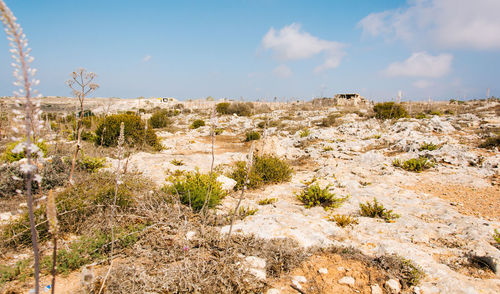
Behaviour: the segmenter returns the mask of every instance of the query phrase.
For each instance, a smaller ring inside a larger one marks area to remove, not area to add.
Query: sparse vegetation
[[[220,128],[216,128],[214,131],[214,134],[217,135],[221,135],[223,133],[224,129]]]
[[[322,119],[321,122],[321,126],[326,127],[330,127],[335,125],[336,121],[337,118],[341,116],[338,114],[329,114],[329,115]]]
[[[329,185],[322,189],[320,187],[318,183],[307,186],[303,191],[297,195],[297,199],[303,203],[307,209],[316,206],[321,206],[326,209],[331,209],[339,207],[342,203],[348,199],[348,196],[339,198],[335,197],[335,194],[329,191],[330,186]]]
[[[308,137],[311,133],[311,131],[307,128],[304,129],[299,132],[299,136],[302,138]]]
[[[23,142],[14,142],[7,144],[6,150],[4,152],[1,157],[2,160],[12,163],[13,162],[21,160],[21,159],[25,158],[25,153],[21,148],[19,152],[18,152],[16,147]],[[36,145],[43,154],[44,157],[46,155],[48,150],[48,145],[43,141],[39,141],[41,142],[36,142]],[[39,151],[34,151],[35,153]]]
[[[230,103],[228,102],[221,102],[223,103],[219,103],[216,105],[216,109],[217,113],[224,115],[225,114],[229,114],[228,109],[230,105]]]
[[[82,170],[92,173],[97,172],[97,171],[105,166],[106,160],[105,158],[87,156],[83,154],[82,155],[77,161],[78,167]]]
[[[410,171],[419,173],[427,169],[429,169],[435,166],[435,162],[423,156],[421,156],[421,157],[409,159],[410,160],[403,161],[396,159],[392,162],[393,166],[401,168],[407,171]]]
[[[376,118],[381,119],[397,119],[409,116],[406,110],[401,104],[397,104],[393,102],[384,102],[382,103],[376,103],[373,109],[375,113]]]
[[[250,170],[248,188],[253,189],[260,187],[267,184],[274,184],[289,181],[291,177],[292,170],[288,163],[272,155],[264,155],[262,156],[255,156],[254,159],[252,169]],[[237,190],[242,189],[247,172],[246,163],[245,161],[237,161],[229,176],[231,178],[237,181],[235,188]]]
[[[381,267],[387,271],[396,273],[400,278],[401,285],[403,290],[406,290],[413,286],[417,286],[425,276],[423,269],[412,261],[408,259],[401,257],[397,255],[385,255],[387,256],[382,256],[374,260],[381,266]]]
[[[373,204],[369,202],[364,203],[366,204],[360,203],[360,215],[363,216],[374,218],[379,218],[383,219],[387,222],[391,222],[395,219],[401,217],[397,214],[393,213],[393,211],[392,210],[388,210],[381,204],[379,204],[376,198],[374,198],[373,203]]]
[[[238,211],[238,215],[240,219],[243,219],[249,216],[253,215],[258,212],[258,210],[257,208],[245,207],[240,207]]]
[[[179,110],[158,110],[160,111],[155,111],[150,118],[148,122],[151,127],[154,128],[164,128],[170,126],[172,123],[172,119],[171,121],[170,117],[180,114]]]
[[[431,151],[436,150],[440,148],[440,146],[432,143],[428,143],[425,142],[419,147],[419,151],[425,151],[423,150]]]
[[[173,159],[169,162],[172,164],[176,166],[180,166],[184,165],[184,162],[181,160]]]
[[[221,200],[225,197],[227,193],[222,188],[220,183],[216,180],[217,176],[215,173],[211,176],[208,174],[202,174],[197,171],[170,178],[171,185],[164,187],[164,191],[174,196],[178,196],[181,202],[182,203],[191,207],[195,211],[201,211],[207,197],[209,198],[206,202],[208,208],[212,208],[219,204]]]
[[[493,238],[498,246],[499,244],[500,246],[500,233],[496,228],[494,231]]]
[[[193,121],[190,126],[191,129],[196,129],[200,127],[205,126],[205,121],[201,119],[197,119]]]
[[[337,214],[333,215],[330,215],[328,216],[328,220],[335,222],[337,225],[343,228],[350,225],[354,225],[358,224],[358,220],[356,218],[349,215],[342,215]]]
[[[277,198],[267,198],[260,200],[258,203],[258,205],[269,205],[274,203],[277,202]]]
[[[245,141],[247,142],[255,140],[259,140],[261,137],[260,133],[256,131],[250,131],[245,134]]]

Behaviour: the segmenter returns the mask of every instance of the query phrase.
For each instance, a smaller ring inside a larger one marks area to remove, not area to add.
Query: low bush
[[[329,115],[321,120],[321,124],[320,125],[324,127],[329,127],[334,126],[337,118],[341,116],[338,114],[329,114]]]
[[[381,103],[376,103],[373,109],[375,113],[376,118],[381,119],[396,119],[405,117],[409,116],[406,110],[401,104],[397,104],[393,102],[385,102]]]
[[[483,148],[492,149],[496,147],[500,147],[500,135],[496,135],[498,136],[488,138],[478,146],[481,148]]]
[[[80,169],[87,172],[94,173],[105,166],[106,160],[106,158],[96,157],[87,156],[83,154],[80,157],[77,162]]]
[[[261,137],[260,133],[256,131],[248,131],[245,136],[245,141],[247,142],[255,140],[259,140]]]
[[[307,209],[316,206],[321,206],[327,209],[336,208],[340,206],[348,197],[337,198],[334,193],[329,192],[329,185],[322,190],[318,184],[312,184],[305,188],[301,193],[297,195],[297,199],[303,203]]]
[[[337,225],[343,228],[350,225],[354,225],[358,224],[358,220],[356,218],[349,215],[343,215],[335,214],[337,215],[332,215],[328,216],[328,220],[331,221],[335,222]]]
[[[217,135],[221,135],[223,133],[224,129],[220,128],[216,128],[214,131],[214,133],[217,137]]]
[[[292,173],[292,169],[286,161],[280,159],[276,156],[272,155],[265,155],[261,156],[255,156],[253,162],[249,176],[249,182],[247,185],[248,188],[253,189],[260,187],[267,184],[274,184],[289,181]],[[235,186],[235,190],[239,190],[243,187],[247,172],[246,163],[245,161],[238,161],[229,175],[230,178],[234,179],[237,183]]]
[[[265,198],[267,199],[263,199],[259,201],[258,202],[259,205],[269,205],[274,203],[277,202],[277,198]]]
[[[170,117],[180,114],[178,110],[161,110],[159,111],[155,111],[152,115],[149,120],[149,125],[153,128],[164,128],[171,125],[172,123],[172,119],[171,121]]]
[[[172,164],[176,166],[180,166],[184,165],[184,162],[181,160],[173,159],[169,162]]]
[[[201,119],[197,119],[193,121],[190,126],[191,129],[196,129],[200,127],[205,126],[205,121]]]
[[[427,117],[428,116],[424,113],[419,113],[415,115],[415,118],[418,119],[426,119]]]
[[[430,115],[442,116],[442,113],[440,111],[436,110],[431,110],[426,112]]]
[[[381,204],[379,204],[376,198],[374,198],[373,203],[367,202],[365,204],[359,203],[360,208],[360,212],[361,216],[364,216],[374,218],[379,218],[383,219],[387,222],[390,222],[395,219],[401,217],[397,214],[393,213],[393,211],[392,210],[388,210]]]
[[[85,229],[82,225],[88,218],[97,216],[101,213],[114,202],[115,182],[115,175],[111,173],[103,172],[79,179],[73,186],[68,187],[56,195],[59,231],[62,234],[66,233],[79,234]],[[122,177],[122,182],[118,187],[116,206],[118,211],[123,211],[135,205],[135,197],[141,194],[145,194],[149,192],[152,184],[146,179],[133,175],[126,175]],[[26,246],[31,244],[31,237],[29,227],[29,217],[27,211],[17,219],[11,222],[5,226],[0,236],[1,243],[7,246]],[[46,209],[44,203],[34,211],[37,228],[40,240],[43,241],[48,238],[48,227],[45,214]]]
[[[421,157],[415,158],[410,159],[405,161],[404,162],[398,159],[394,160],[392,164],[393,164],[393,166],[401,168],[407,171],[410,171],[419,173],[423,171],[424,170],[429,169],[435,166],[435,162],[426,158],[426,157],[422,156]]]
[[[257,208],[245,207],[240,207],[237,214],[240,219],[243,219],[249,216],[253,215],[258,212],[258,210]]]
[[[412,261],[404,258],[400,256],[394,254],[392,255],[386,255],[376,258],[375,261],[378,264],[385,270],[399,277],[402,287],[404,291],[409,289],[413,286],[417,286],[425,276],[423,269]]]
[[[15,152],[15,148],[22,142],[18,141],[19,142],[14,142],[7,144],[7,146],[4,152],[1,157],[2,160],[12,163],[13,162],[18,161],[22,159],[26,156],[24,151],[19,152]],[[48,150],[48,145],[43,141],[39,141],[41,142],[36,142],[35,144],[43,154],[44,156],[46,155]],[[24,139],[23,142],[25,141]]]
[[[432,143],[428,143],[424,142],[421,146],[420,144],[419,151],[423,151],[426,150],[431,151],[436,150],[440,148],[440,146]]]
[[[172,184],[163,188],[164,191],[170,194],[178,197],[183,204],[188,205],[195,211],[200,211],[202,208],[208,195],[207,208],[212,208],[219,204],[221,200],[228,194],[222,189],[221,183],[216,180],[217,176],[215,173],[211,176],[208,174],[202,174],[197,171],[170,178]]]
[[[44,190],[48,190],[65,184],[69,176],[70,166],[66,163],[58,156],[54,156],[51,160],[45,162],[40,171],[42,178],[41,185]],[[0,166],[0,198],[5,197],[10,197],[16,195],[16,190],[24,191],[26,183],[23,174],[17,164],[5,164]],[[38,182],[32,182],[32,189],[36,194],[39,190]]]
[[[500,233],[496,228],[494,231],[493,238],[496,242],[497,245],[500,245]]]
[[[157,150],[161,149],[161,143],[153,130],[149,128],[146,131],[145,124],[140,117],[134,114],[114,114],[106,117],[103,122],[99,124],[96,131],[95,144],[100,145],[102,139],[102,145],[106,147],[112,147],[117,146],[121,122],[124,122],[124,134],[126,143],[131,146],[135,146],[143,144],[147,144]]]
[[[229,114],[228,111],[228,107],[229,109],[230,103],[228,102],[221,102],[223,103],[219,103],[216,105],[216,109],[217,113],[221,114],[222,115]]]

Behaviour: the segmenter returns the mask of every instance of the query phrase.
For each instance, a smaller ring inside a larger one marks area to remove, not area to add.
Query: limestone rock
[[[397,294],[401,292],[401,286],[398,280],[393,279],[389,279],[391,280],[386,281],[385,285],[384,285],[387,291],[391,294]]]
[[[354,286],[355,282],[355,279],[354,278],[349,276],[346,276],[342,278],[338,281],[339,284],[343,284],[351,286]]]
[[[223,175],[219,175],[216,180],[222,185],[222,189],[226,190],[227,191],[232,191],[234,187],[237,183],[236,181]]]

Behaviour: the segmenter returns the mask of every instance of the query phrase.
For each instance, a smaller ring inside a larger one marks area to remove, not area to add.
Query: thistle
[[[28,46],[28,41],[20,25],[16,22],[16,18],[7,6],[3,0],[0,0],[0,17],[9,41],[10,51],[14,60],[12,64],[14,68],[15,86],[19,87],[18,91],[14,91],[15,98],[24,97],[24,114],[17,109],[13,111],[17,117],[13,119],[20,125],[24,124],[24,129],[22,133],[27,140],[19,144],[15,151],[18,152],[25,152],[26,156],[26,162],[21,165],[21,171],[25,174],[26,182],[26,192],[30,223],[31,235],[34,257],[35,293],[39,294],[39,256],[36,227],[34,222],[33,201],[31,186],[33,181],[41,183],[41,176],[36,173],[38,169],[36,164],[39,159],[43,158],[43,154],[35,144],[38,135],[42,127],[42,123],[40,120],[40,100],[34,101],[31,97],[38,92],[31,87],[39,84],[39,80],[33,78],[37,70],[30,67],[30,63],[35,59],[30,54],[31,49]],[[16,99],[16,104],[19,108],[23,106],[21,100]],[[18,134],[22,132],[14,125],[13,131]]]

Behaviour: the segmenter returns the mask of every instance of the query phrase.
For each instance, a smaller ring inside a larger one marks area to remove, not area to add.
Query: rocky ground
[[[256,143],[258,152],[275,154],[290,161],[295,171],[290,182],[248,191],[243,198],[242,206],[259,209],[255,214],[235,223],[233,231],[243,234],[252,234],[264,238],[292,237],[305,247],[328,247],[332,245],[355,248],[370,257],[396,254],[413,261],[422,268],[426,275],[419,286],[411,290],[417,293],[500,293],[500,251],[492,237],[494,229],[500,229],[500,155],[499,151],[476,148],[484,129],[500,129],[500,118],[492,104],[474,114],[434,116],[424,119],[379,120],[352,113],[346,114],[335,108],[319,110],[296,111],[291,118],[285,109],[251,117],[225,116],[219,117],[216,124],[225,131],[215,138],[215,167],[223,173],[234,161],[246,159],[251,144],[243,141],[245,131],[257,129],[257,124],[265,120],[281,122],[282,127],[268,127],[263,138]],[[200,116],[197,112],[176,117],[175,127],[181,131],[158,131],[166,150],[154,153],[139,152],[131,155],[126,168],[141,172],[160,186],[165,185],[167,176],[177,170],[199,170],[205,172],[210,171],[211,157],[210,118],[205,114],[207,126],[192,130],[188,128],[188,122]],[[379,293],[398,290],[389,285],[395,281],[375,283],[367,275],[371,270],[368,266],[358,261],[350,262],[335,256],[317,256],[289,275],[273,282],[273,288],[267,293],[297,293],[290,285],[294,285],[306,293],[314,276],[323,275],[324,293]],[[313,179],[323,187],[330,185],[332,191],[341,196],[349,196],[348,200],[332,213],[356,216],[359,224],[342,228],[327,219],[331,212],[319,207],[307,209],[295,197]],[[359,204],[375,199],[401,216],[391,222],[359,216]],[[393,160],[414,158],[421,155],[434,159],[437,163],[435,167],[420,173],[409,172],[393,166]],[[239,193],[231,193],[217,209],[222,213],[230,211],[238,202]],[[331,113],[338,113],[339,117],[333,127],[322,127],[317,122]],[[440,146],[436,151],[418,150],[423,143],[432,143]],[[271,205],[258,205],[258,200],[277,197],[277,202]],[[112,167],[116,165],[116,159],[107,158]],[[305,136],[299,133],[306,128],[311,132]],[[220,178],[225,184],[231,186],[231,180]],[[182,165],[172,164],[173,159],[182,161]],[[221,233],[227,232],[229,227],[221,227]]]

